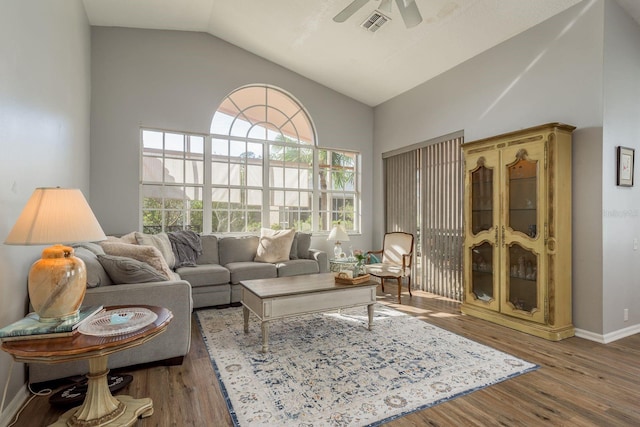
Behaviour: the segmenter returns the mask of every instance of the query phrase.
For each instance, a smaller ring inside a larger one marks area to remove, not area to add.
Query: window
[[[327,231],[339,221],[350,231],[359,231],[359,178],[360,156],[357,152],[316,148],[315,132],[309,115],[297,101],[280,89],[263,85],[252,85],[235,90],[222,102],[213,117],[210,136],[146,129],[142,131],[143,171],[141,181],[143,230],[150,233],[180,229],[191,229],[198,232],[230,233],[255,232],[264,227],[277,229],[292,228],[302,231]]]
[[[203,232],[204,148],[205,136],[143,129],[141,133],[142,147],[142,165],[141,172],[143,184],[141,188],[142,206],[142,228],[145,233],[155,234],[161,231],[170,231],[188,229],[198,232]]]

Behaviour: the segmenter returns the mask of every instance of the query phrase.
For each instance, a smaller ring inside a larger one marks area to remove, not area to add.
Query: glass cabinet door
[[[538,279],[538,257],[532,252],[517,244],[514,244],[509,247],[508,254],[508,261],[509,271],[507,275],[507,284],[506,288],[507,292],[506,299],[513,310],[517,310],[527,312],[532,314],[539,310]]]
[[[493,169],[487,167],[483,165],[471,173],[471,230],[474,235],[482,231],[488,231],[494,226],[493,207],[494,200],[493,196],[494,176]]]
[[[494,261],[493,257],[494,249],[493,245],[487,242],[471,247],[472,272],[470,288],[476,299],[485,302],[490,302],[495,300],[494,291],[494,279],[493,265]]]
[[[499,261],[498,228],[500,199],[498,198],[500,181],[499,177],[500,165],[499,153],[495,151],[486,151],[469,155],[466,159],[465,187],[468,192],[465,203],[465,209],[468,218],[465,224],[467,236],[464,252],[465,265],[469,266],[465,271],[466,303],[497,311],[500,304],[498,285],[499,281]]]
[[[507,166],[508,180],[508,225],[513,231],[522,233],[532,238],[536,238],[538,232],[537,219],[537,210],[538,190],[537,185],[538,165],[539,161],[520,158],[513,163]]]
[[[544,213],[544,201],[540,195],[544,193],[544,144],[524,144],[504,149],[503,154],[503,192],[502,205],[504,209],[500,234],[502,253],[501,266],[502,270],[501,281],[501,311],[506,314],[542,323],[545,323],[545,312],[546,288],[542,286],[545,273],[542,269],[539,254],[544,253],[544,223],[541,223]]]

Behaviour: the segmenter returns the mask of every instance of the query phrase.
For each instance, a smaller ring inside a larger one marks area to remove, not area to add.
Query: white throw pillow
[[[135,237],[138,245],[142,245],[153,246],[160,250],[168,265],[172,269],[175,267],[176,261],[168,235],[164,232],[154,235],[135,232]]]
[[[264,229],[261,230],[261,237],[260,237],[256,254],[254,261],[259,262],[272,263],[281,262],[289,260],[291,248],[295,234],[295,230],[278,230]]]

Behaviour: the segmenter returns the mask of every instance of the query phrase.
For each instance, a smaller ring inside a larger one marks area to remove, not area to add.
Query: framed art
[[[625,147],[618,146],[617,149],[617,186],[633,186],[634,166],[634,149]]]

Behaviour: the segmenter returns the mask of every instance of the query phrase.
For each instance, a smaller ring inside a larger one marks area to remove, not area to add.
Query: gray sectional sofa
[[[327,253],[310,248],[311,239],[309,234],[296,233],[292,243],[288,259],[277,262],[263,262],[255,261],[261,237],[255,236],[229,236],[201,235],[202,253],[196,258],[194,266],[183,266],[175,268],[176,260],[172,258],[171,248],[167,249],[165,240],[135,232],[105,244],[87,243],[74,245],[76,256],[84,261],[87,268],[87,291],[83,304],[108,306],[129,304],[164,306],[171,310],[174,316],[166,332],[141,346],[114,354],[109,357],[109,368],[116,368],[160,361],[179,363],[189,350],[191,333],[191,313],[194,308],[214,306],[226,306],[240,302],[240,281],[245,280],[329,272]],[[89,368],[85,361],[50,365],[32,363],[29,367],[29,381],[33,384],[86,373]]]
[[[203,253],[196,260],[196,267],[180,267],[175,270],[179,277],[191,283],[194,308],[240,303],[240,282],[244,280],[279,277],[328,272],[329,266],[326,252],[310,249],[310,234],[296,233],[290,252],[289,260],[273,263],[254,261],[260,238],[256,236],[228,237],[220,237],[213,235],[201,235]]]

